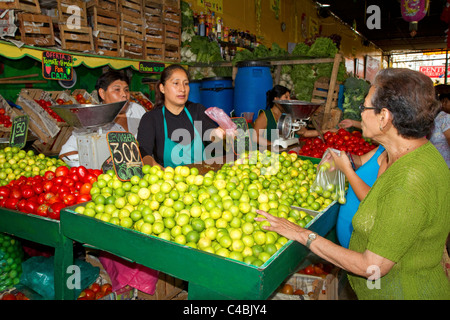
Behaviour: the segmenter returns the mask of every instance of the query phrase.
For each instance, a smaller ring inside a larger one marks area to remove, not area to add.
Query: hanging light
[[[424,18],[427,13],[429,6],[429,0],[401,0],[401,10],[402,16],[405,21],[409,22],[409,28],[410,34],[413,38],[417,34],[418,28],[418,22]]]

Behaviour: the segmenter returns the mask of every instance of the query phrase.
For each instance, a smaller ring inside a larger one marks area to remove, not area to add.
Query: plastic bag
[[[330,158],[329,153],[329,149],[327,149],[323,155],[322,159],[318,166],[318,170],[316,174],[316,178],[311,186],[310,191],[315,192],[320,196],[334,200],[336,200],[341,204],[346,204],[346,194],[345,190],[346,180],[345,174],[340,170],[335,168],[333,158]],[[334,152],[339,155],[341,151],[336,149],[331,149]]]
[[[37,257],[32,257],[22,263],[22,274],[20,280],[20,284],[28,287],[41,295],[43,299],[50,300],[55,300],[54,279],[54,256],[50,257],[36,256]],[[97,279],[99,275],[99,267],[94,267],[89,263],[76,259],[74,264],[80,268],[80,282],[78,287],[75,287],[75,296],[79,295],[83,289],[87,287]]]
[[[157,271],[136,263],[128,261],[106,252],[102,252],[99,259],[110,278],[112,285],[112,289],[114,292],[128,285],[150,295],[154,295],[156,288],[156,284],[159,278],[159,272]]]
[[[225,130],[225,131],[230,130],[234,131],[237,130],[237,126],[225,112],[221,109],[217,107],[211,107],[207,109],[206,108],[205,112],[210,118],[218,124],[221,128]]]

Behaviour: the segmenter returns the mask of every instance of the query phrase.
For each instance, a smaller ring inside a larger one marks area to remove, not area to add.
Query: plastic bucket
[[[262,61],[241,61],[236,64],[238,69],[235,80],[234,103],[234,111],[236,116],[240,116],[244,112],[254,112],[253,121],[258,117],[259,110],[264,110],[266,107],[266,95],[267,91],[271,90],[273,86],[273,81],[270,69],[270,62]]]
[[[233,109],[234,97],[234,90],[231,77],[212,77],[210,78],[206,78],[202,80],[202,84],[200,90],[201,99],[202,103],[206,108],[213,107],[218,107],[222,109],[226,114],[230,115]]]
[[[202,82],[201,80],[191,80],[189,83],[190,91],[189,95],[188,100],[195,103],[202,103],[201,99],[200,90]]]

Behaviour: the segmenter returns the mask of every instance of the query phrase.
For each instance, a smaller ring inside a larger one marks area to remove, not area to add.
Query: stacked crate
[[[143,6],[142,0],[119,0],[120,24],[121,52],[122,57],[141,60],[145,58],[145,23],[142,10]]]
[[[111,1],[93,0],[87,3],[88,13],[88,19],[93,30],[94,46],[94,50],[96,54],[108,56],[118,57],[120,54],[120,16],[118,12],[118,4],[116,0]]]
[[[146,58],[150,60],[155,60],[173,62],[179,62],[181,58],[180,52],[181,42],[181,19],[180,0],[143,0],[144,17],[146,24],[145,34],[146,44]]]
[[[53,46],[55,45],[55,40],[53,28],[53,23],[51,17],[45,15],[33,13],[21,12],[17,14],[17,19],[22,42],[28,45],[35,45],[40,47]]]
[[[149,60],[163,61],[165,52],[164,35],[165,31],[163,21],[163,0],[143,0],[144,12],[144,17],[146,25],[145,33],[146,45],[146,59]]]
[[[164,60],[170,62],[179,62],[181,59],[181,17],[180,0],[164,0],[163,13],[164,35],[165,50],[164,55]]]
[[[64,50],[87,52],[85,51],[93,52],[94,48],[93,43],[92,29],[88,26],[87,15],[86,2],[79,0],[57,0],[58,28],[58,34],[61,41],[61,48]]]
[[[19,29],[20,41],[27,45],[34,45],[42,47],[49,46],[53,46],[55,43],[55,39],[53,31],[53,24],[51,18],[45,15],[41,14],[41,7],[38,0],[14,0],[10,1],[0,1],[0,18],[7,27],[14,27],[14,29],[8,30],[7,35],[10,36],[9,32],[16,33]],[[3,13],[2,10],[8,10]]]

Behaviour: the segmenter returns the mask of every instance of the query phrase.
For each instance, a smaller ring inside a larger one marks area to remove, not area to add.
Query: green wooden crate
[[[0,231],[24,239],[37,243],[53,247],[55,248],[54,264],[55,294],[55,299],[59,300],[72,298],[72,292],[67,290],[66,281],[68,275],[66,272],[68,266],[73,264],[73,242],[61,235],[61,225],[60,221],[33,215],[26,214],[18,211],[0,208]]]
[[[92,246],[129,260],[189,282],[188,289],[188,299],[235,299],[256,300],[267,299],[286,277],[297,270],[298,266],[310,251],[302,245],[290,240],[261,267],[252,266],[232,259],[226,258],[155,237],[146,235],[137,231],[108,223],[76,213],[72,208],[61,210],[61,226],[63,235],[75,241]],[[309,229],[314,231],[324,237],[335,225],[340,205],[336,204],[319,214],[311,221]]]

